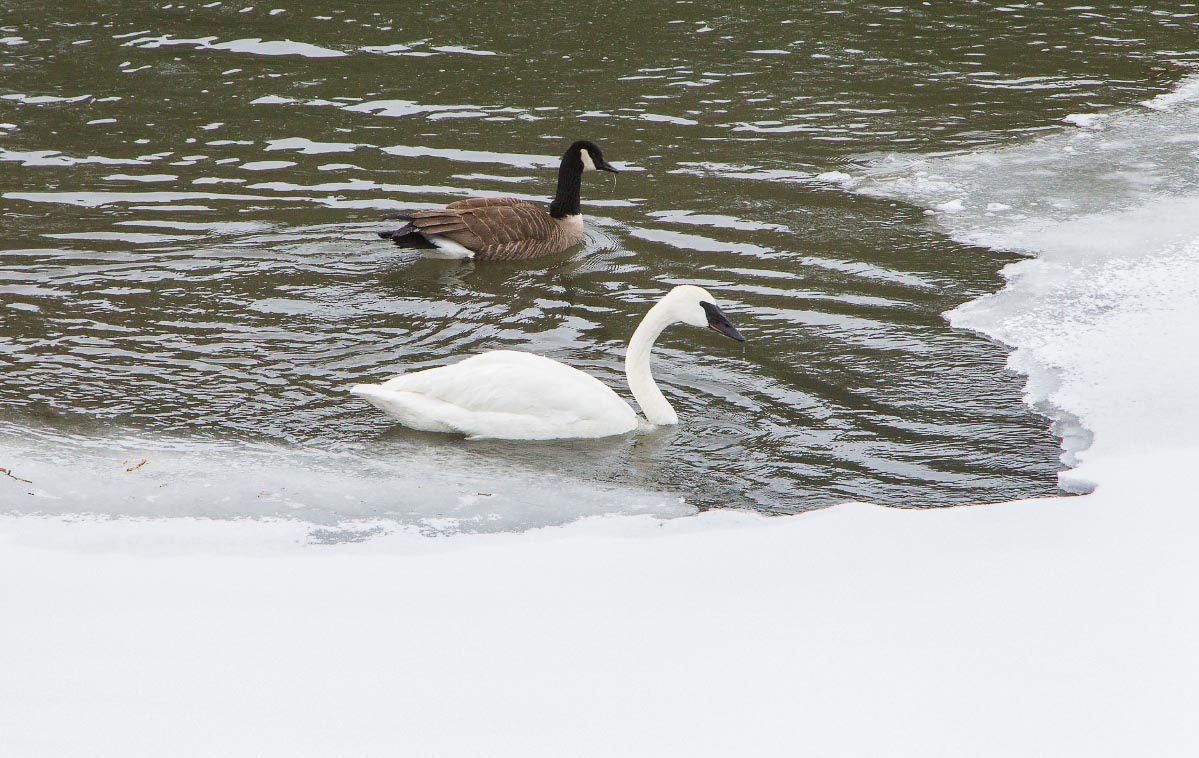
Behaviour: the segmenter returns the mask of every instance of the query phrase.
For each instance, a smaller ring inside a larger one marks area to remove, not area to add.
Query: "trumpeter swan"
[[[483,438],[532,440],[602,437],[626,433],[638,427],[638,417],[628,403],[597,379],[577,369],[545,357],[521,351],[497,350],[474,356],[453,364],[400,375],[381,384],[357,384],[351,390],[406,426],[423,431],[461,433],[474,440]],[[679,419],[651,376],[650,353],[654,341],[667,326],[680,322],[694,326],[711,328],[738,341],[745,341],[705,289],[690,285],[676,286],[648,311],[633,334],[626,353],[625,366],[629,387],[647,420],[654,425],[676,425]]]

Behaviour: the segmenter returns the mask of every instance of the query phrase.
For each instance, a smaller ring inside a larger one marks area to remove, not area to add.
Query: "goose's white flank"
[[[447,366],[403,374],[381,384],[357,384],[351,390],[406,426],[424,431],[466,434],[470,439],[540,440],[570,438],[595,438],[626,433],[636,429],[639,419],[630,405],[599,380],[579,370],[545,357],[520,351],[500,350],[477,355]],[[650,351],[655,340],[666,327],[679,322],[698,327],[708,327],[738,341],[745,341],[705,289],[690,285],[677,286],[649,310],[630,339],[624,367],[630,389],[647,420],[654,425],[677,425],[678,417],[654,381],[650,370]]]

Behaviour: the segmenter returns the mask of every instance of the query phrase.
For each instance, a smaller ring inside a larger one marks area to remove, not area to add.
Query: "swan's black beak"
[[[617,169],[605,160],[601,158],[596,164],[596,169],[613,173],[619,173],[618,169]]]
[[[720,309],[713,304],[706,302],[700,302],[707,315],[708,327],[725,335],[739,342],[743,342],[746,340],[731,323]]]

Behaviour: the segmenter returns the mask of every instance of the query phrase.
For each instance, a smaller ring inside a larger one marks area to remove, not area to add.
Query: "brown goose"
[[[599,147],[590,141],[576,141],[563,155],[559,169],[557,191],[548,213],[532,203],[514,198],[471,198],[454,202],[442,209],[418,211],[396,216],[409,222],[398,230],[380,233],[380,237],[392,240],[397,246],[423,249],[441,257],[468,258],[483,260],[515,260],[532,258],[559,253],[583,240],[583,224],[580,209],[581,176],[585,170],[601,170],[618,173],[617,169],[605,160]]]

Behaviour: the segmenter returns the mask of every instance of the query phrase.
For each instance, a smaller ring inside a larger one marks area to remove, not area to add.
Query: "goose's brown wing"
[[[531,205],[526,201],[509,197],[474,197],[452,202],[445,207],[448,209],[470,209],[495,206],[506,206]]]
[[[464,207],[459,204],[475,200],[485,201],[494,199],[473,198],[443,209],[413,212],[409,214],[411,226],[421,234],[441,235],[473,251],[478,259],[519,259],[536,257],[559,252],[579,241],[580,235],[570,234],[563,224],[538,207],[523,201],[514,201],[510,198],[497,198],[507,203]]]

